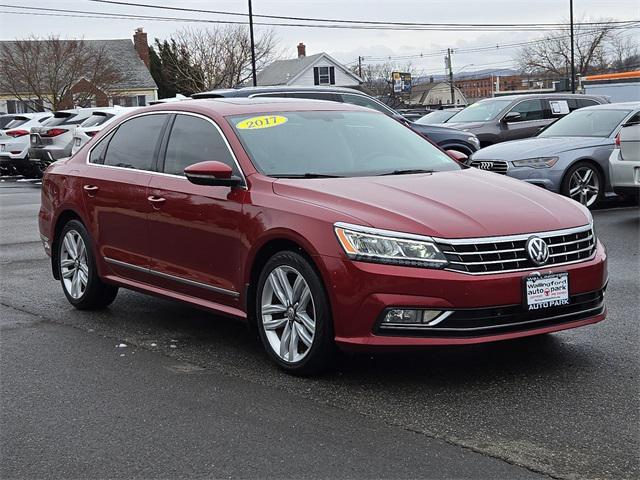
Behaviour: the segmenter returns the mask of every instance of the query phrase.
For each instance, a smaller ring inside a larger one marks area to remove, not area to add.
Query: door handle
[[[155,208],[159,208],[166,200],[165,198],[161,197],[154,196],[150,196],[149,195],[148,200],[154,207]]]
[[[84,185],[83,188],[86,193],[90,196],[94,196],[95,194],[99,189],[100,188],[94,185]]]

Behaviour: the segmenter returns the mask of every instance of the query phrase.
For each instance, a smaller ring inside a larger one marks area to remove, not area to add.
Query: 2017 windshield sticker
[[[269,128],[284,124],[288,121],[288,118],[283,116],[277,115],[266,115],[260,116],[253,117],[243,120],[236,124],[236,128],[241,129],[260,129]]]

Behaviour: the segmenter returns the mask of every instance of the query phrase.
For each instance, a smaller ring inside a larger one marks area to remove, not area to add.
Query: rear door
[[[549,119],[545,119],[545,105],[541,99],[528,99],[520,102],[513,106],[505,115],[511,112],[516,112],[520,114],[521,118],[517,121],[501,122],[501,131],[500,135],[502,141],[512,140],[534,136],[542,127],[549,123]]]
[[[153,210],[148,198],[148,187],[156,165],[160,142],[170,114],[157,113],[134,117],[120,124],[117,129],[99,142],[92,148],[82,184],[85,207],[89,218],[91,234],[99,247],[99,253],[105,260],[113,272],[120,276],[146,281],[149,264],[149,250],[148,219]]]
[[[156,201],[149,223],[151,258],[150,266],[154,284],[184,294],[231,306],[237,306],[239,293],[242,288],[242,278],[240,264],[241,253],[247,249],[242,233],[242,208],[247,189],[241,187],[207,186],[191,184],[182,173],[187,166],[204,161],[218,161],[228,164],[237,176],[242,176],[234,156],[222,132],[213,121],[203,115],[176,113],[168,138],[161,175],[154,176],[149,187],[149,197]]]

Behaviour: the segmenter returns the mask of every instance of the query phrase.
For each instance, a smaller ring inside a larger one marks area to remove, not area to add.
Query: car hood
[[[477,152],[473,156],[474,159],[487,159],[510,160],[549,156],[554,156],[564,152],[609,144],[613,144],[611,140],[606,138],[582,137],[536,137],[532,138],[501,143],[489,146]]]
[[[448,123],[436,124],[436,125],[444,127],[451,128],[470,130],[484,127],[487,122],[446,122]]]
[[[274,193],[342,213],[350,218],[357,218],[366,226],[445,238],[465,238],[493,236],[538,232],[582,226],[589,222],[589,214],[580,204],[530,184],[499,175],[470,168],[462,170],[425,174],[327,179],[279,179],[273,183]],[[336,221],[343,220],[337,212]]]

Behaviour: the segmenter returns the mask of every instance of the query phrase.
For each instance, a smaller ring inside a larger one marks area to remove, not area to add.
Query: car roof
[[[176,111],[197,112],[221,115],[222,116],[267,113],[272,113],[286,111],[356,111],[375,112],[374,110],[367,108],[345,103],[319,100],[279,98],[262,98],[218,98],[196,99],[154,105],[140,108],[136,113],[140,113],[144,111]]]
[[[502,95],[482,100],[482,101],[495,100],[512,100],[510,101],[529,99],[552,99],[556,98],[560,99],[571,98],[584,98],[602,101],[606,101],[605,97],[597,95],[574,94],[567,92],[568,93],[557,92],[555,93],[523,94],[519,95]]]
[[[192,95],[192,98],[235,97],[247,97],[261,93],[275,93],[298,92],[315,92],[365,94],[362,92],[353,88],[330,86],[258,86],[256,87],[245,87],[234,89],[220,89],[197,93]]]
[[[585,107],[582,109],[594,110],[592,109],[601,110],[627,110],[640,109],[640,102],[621,102],[619,103],[603,104]]]

